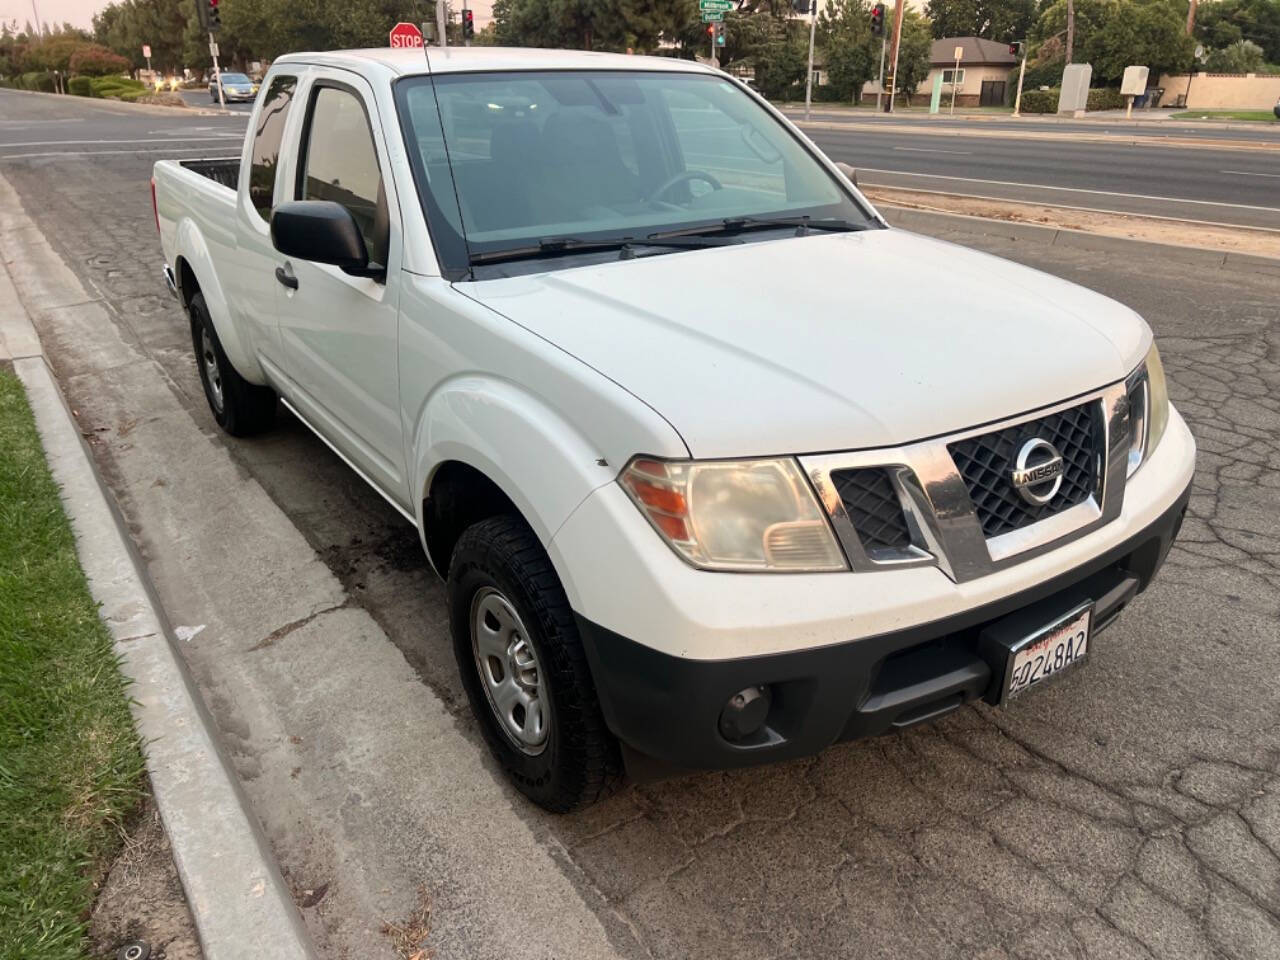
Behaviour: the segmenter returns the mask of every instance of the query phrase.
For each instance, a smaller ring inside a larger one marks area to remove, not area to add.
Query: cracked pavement
[[[1280,958],[1280,509],[1280,275],[1202,271],[1142,254],[1131,258],[959,234],[947,237],[1063,275],[1129,303],[1154,325],[1175,399],[1198,439],[1199,463],[1187,523],[1158,581],[1100,638],[1087,666],[1003,711],[977,706],[895,736],[842,745],[804,762],[629,787],[585,812],[557,819],[537,812],[504,786],[494,794],[522,820],[623,956],[665,958],[781,957],[996,958]],[[372,618],[412,667],[398,678],[430,688],[479,757],[483,750],[455,676],[440,587],[425,564],[414,531],[291,418],[261,442],[235,442],[216,433],[201,396],[183,315],[164,290],[147,186],[151,158],[139,155],[9,161],[0,167],[43,233],[107,309],[123,340],[143,352],[177,405],[285,514],[340,583],[307,606],[283,604],[274,619],[246,621],[234,649],[293,695],[306,667],[292,661],[318,623]],[[271,841],[317,939],[330,956],[390,956],[376,936],[363,954],[334,931],[347,922],[338,909],[378,903],[376,886],[433,889],[437,924],[464,905],[432,873],[444,869],[401,797],[313,775],[314,753],[264,748],[242,721],[205,635],[189,644],[196,676],[229,743]],[[106,411],[127,409],[128,396],[95,391],[118,356],[87,354],[77,326],[46,323],[40,330],[135,537],[155,567],[171,549],[207,550],[205,543],[166,544],[139,522],[149,492],[127,467],[132,444],[165,442],[142,424]],[[388,836],[375,849],[382,862],[355,862],[324,825],[305,821],[311,801],[346,788],[356,796],[333,801],[344,816]],[[301,744],[343,719],[313,713],[296,734]],[[327,900],[313,905],[303,893],[331,881]],[[454,815],[483,821],[487,812],[462,806]],[[333,742],[351,752],[366,749],[353,739]],[[182,469],[185,451],[172,450],[175,472]]]

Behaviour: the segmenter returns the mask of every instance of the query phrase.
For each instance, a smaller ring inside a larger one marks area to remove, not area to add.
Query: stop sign
[[[399,22],[391,30],[389,36],[389,47],[395,48],[423,47],[423,36],[419,28],[412,23]]]

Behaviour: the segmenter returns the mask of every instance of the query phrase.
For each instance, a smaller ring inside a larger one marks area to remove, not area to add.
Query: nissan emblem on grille
[[[1028,439],[1020,448],[1016,458],[1016,466],[1011,475],[1012,485],[1026,502],[1036,506],[1047,504],[1058,492],[1063,482],[1064,464],[1062,456],[1054,445],[1041,438]]]

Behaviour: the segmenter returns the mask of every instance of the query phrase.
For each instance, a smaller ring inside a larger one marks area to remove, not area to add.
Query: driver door
[[[343,71],[318,70],[306,93],[306,112],[302,126],[290,199],[334,201],[347,208],[357,222],[371,261],[387,266],[386,281],[348,275],[337,267],[276,255],[280,269],[279,328],[293,398],[303,416],[343,455],[399,505],[409,507],[399,403],[397,336],[401,255],[400,219],[373,92],[361,78]]]

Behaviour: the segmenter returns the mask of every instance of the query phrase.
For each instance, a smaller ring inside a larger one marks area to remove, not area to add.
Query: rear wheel
[[[250,383],[240,376],[226,356],[211,320],[202,293],[196,293],[192,298],[189,307],[193,345],[200,377],[209,406],[216,422],[232,436],[245,436],[260,432],[273,425],[276,409],[277,395],[269,388]]]
[[[517,517],[503,516],[483,520],[464,531],[454,550],[448,575],[448,597],[455,654],[470,704],[490,749],[518,789],[535,803],[552,812],[565,812],[590,804],[602,796],[618,778],[621,765],[616,742],[606,728],[580,638],[564,591],[545,551],[527,525]]]

